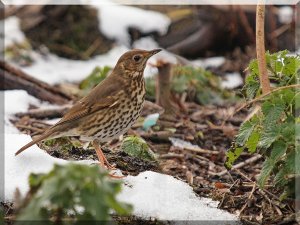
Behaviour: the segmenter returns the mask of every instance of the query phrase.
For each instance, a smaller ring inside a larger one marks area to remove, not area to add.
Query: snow
[[[170,137],[169,140],[171,141],[172,145],[172,146],[177,147],[181,149],[188,148],[186,147],[191,148],[198,148],[200,147],[191,143],[178,138],[174,138]]]
[[[99,10],[98,14],[100,25],[100,30],[108,37],[128,46],[129,40],[128,28],[133,27],[138,29],[142,32],[147,32],[156,31],[161,34],[165,34],[171,22],[168,17],[158,12],[148,10],[144,10],[136,7],[120,5],[116,4],[102,4],[105,3],[110,3],[110,1],[102,1],[100,2],[95,0],[91,2],[93,6]]]
[[[1,196],[0,195],[0,199],[5,199],[6,201],[13,200],[15,191],[17,186],[22,195],[25,195],[29,189],[28,182],[28,176],[32,173],[47,173],[52,169],[54,164],[66,164],[67,161],[50,156],[35,145],[30,148],[22,153],[22,155],[16,156],[13,154],[21,147],[31,141],[30,135],[20,134],[5,134],[5,185],[5,197]]]
[[[211,57],[203,59],[194,60],[193,63],[195,65],[205,68],[212,68],[210,67],[216,68],[220,66],[225,63],[225,58],[221,56],[217,56],[215,57]]]
[[[290,24],[292,22],[294,14],[293,9],[292,7],[288,6],[282,6],[284,7],[279,7],[278,12],[279,21],[284,24]]]
[[[240,74],[240,73],[235,72],[233,73],[228,73],[222,78],[224,78],[221,83],[221,87],[227,89],[233,89],[238,87],[242,85],[243,85],[244,81],[243,83],[243,79]]]
[[[21,68],[26,72],[32,76],[45,82],[49,84],[56,84],[62,82],[77,82],[81,81],[89,75],[93,70],[97,66],[101,67],[104,66],[109,66],[114,67],[115,64],[120,56],[128,50],[125,46],[117,46],[104,55],[99,55],[92,58],[86,61],[80,60],[73,60],[60,57],[50,53],[45,58],[38,53],[34,52],[33,57],[34,62],[31,66]]]
[[[40,101],[34,97],[29,95],[26,91],[22,90],[10,90],[8,91],[0,91],[1,95],[5,94],[4,95],[4,104],[5,114],[0,116],[5,119],[4,120],[5,129],[5,133],[19,133],[19,131],[13,126],[9,120],[13,117],[13,115],[19,112],[25,112],[29,109],[29,105],[41,105]]]
[[[25,40],[25,36],[23,32],[20,30],[19,25],[20,21],[19,20],[16,16],[11,16],[6,19],[1,21],[1,27],[4,27],[4,29],[1,29],[1,39],[3,40],[4,35],[5,37],[4,42],[4,46],[5,48],[11,45],[16,43],[20,43],[24,41]]]
[[[237,218],[236,216],[225,211],[215,208],[219,203],[207,198],[201,198],[197,197],[189,185],[171,176],[149,171],[140,173],[138,176],[129,176],[124,179],[126,184],[118,198],[118,200],[133,204],[134,208],[133,214],[145,218],[155,218],[160,220],[203,221],[219,221],[218,224],[222,224],[222,221],[227,221],[226,224],[236,224]]]

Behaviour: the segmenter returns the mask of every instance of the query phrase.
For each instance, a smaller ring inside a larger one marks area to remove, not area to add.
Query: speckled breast
[[[122,134],[123,134],[135,123],[138,118],[143,107],[145,96],[145,85],[143,77],[142,79],[136,79],[132,80],[131,89],[131,93],[122,95],[120,96],[119,101],[120,103],[114,107],[105,109],[97,119],[95,124],[91,127],[87,126],[83,133],[81,137],[82,140],[92,140],[97,139],[104,142],[117,138]]]

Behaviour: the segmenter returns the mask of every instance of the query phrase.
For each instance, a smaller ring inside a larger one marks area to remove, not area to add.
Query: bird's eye
[[[133,59],[135,62],[139,62],[140,61],[142,57],[139,55],[135,55],[134,54]]]

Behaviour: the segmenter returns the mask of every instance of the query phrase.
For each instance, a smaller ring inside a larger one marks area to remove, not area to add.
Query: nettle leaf
[[[296,177],[300,177],[300,146],[295,152],[295,142],[300,145],[300,118],[294,115],[299,115],[300,103],[300,93],[298,88],[286,88],[269,94],[262,99],[261,112],[256,115],[257,120],[254,124],[252,119],[242,124],[238,134],[233,145],[228,152],[226,165],[230,167],[240,154],[242,150],[247,149],[252,153],[259,149],[266,159],[263,164],[263,167],[259,179],[260,186],[264,185],[273,171],[275,174],[275,185],[278,187],[284,187],[284,195],[294,196]],[[293,56],[289,55],[287,50],[271,54],[267,51],[266,56],[268,74],[272,84],[276,87],[292,85],[299,81],[300,69],[300,56]],[[259,96],[261,93],[257,60],[252,60],[248,67],[250,72],[245,81],[244,90],[248,99],[252,99]]]
[[[285,142],[281,141],[277,141],[275,142],[274,142],[270,157],[269,157],[264,161],[260,176],[259,177],[258,182],[261,188],[262,187],[263,187],[266,181],[270,175],[279,159],[285,154],[287,148],[287,144]]]
[[[274,99],[272,103],[268,102],[266,102],[262,105],[262,109],[264,116],[265,114],[265,118],[264,122],[265,126],[269,126],[272,123],[276,123],[281,116],[284,111],[285,107],[284,101],[281,99]]]
[[[246,147],[247,147],[249,152],[252,153],[254,153],[256,150],[260,137],[260,133],[257,131],[253,131],[248,140],[246,143]]]
[[[296,160],[300,160],[300,153],[299,151],[295,151],[295,148],[294,150],[290,152],[287,154],[283,164],[282,165],[279,171],[276,175],[274,181],[276,186],[283,186],[287,184],[288,182],[288,175],[294,175],[296,174]],[[298,161],[297,161],[298,164],[300,162]]]
[[[260,86],[259,79],[257,74],[252,74],[254,75],[249,75],[246,79],[246,83],[243,89],[247,92],[246,93],[247,99],[251,99],[250,100],[256,97],[259,90],[260,90]]]
[[[294,144],[295,140],[296,124],[295,118],[292,116],[288,118],[287,118],[285,122],[281,125],[281,131],[280,133],[281,135],[287,143]]]
[[[245,85],[243,89],[246,91],[246,97],[247,99],[251,99],[255,98],[260,90],[260,87],[258,65],[257,60],[252,60],[250,63],[248,68],[249,68],[250,73],[247,77],[245,81]]]
[[[226,154],[227,158],[227,160],[225,164],[227,168],[231,168],[233,164],[243,151],[244,149],[241,147],[235,147],[231,148]]]
[[[281,95],[282,95],[283,100],[286,105],[294,104],[295,102],[294,103],[295,99],[295,90],[293,89],[285,89],[283,90],[282,90],[278,93]]]
[[[131,156],[139,158],[145,160],[150,161],[154,161],[156,160],[156,156],[155,155],[148,146],[146,142],[141,138],[136,136],[127,136],[123,141],[121,148],[124,152]]]
[[[287,143],[283,142],[285,141],[280,140],[278,141],[276,141],[273,145],[272,151],[271,152],[270,159],[274,161],[275,162],[277,162],[285,153],[287,149]]]
[[[278,99],[271,103],[267,101],[262,105],[262,111],[265,117],[263,123],[263,127],[262,132],[258,146],[262,148],[266,148],[270,147],[273,142],[279,137],[281,130],[281,125],[278,125],[277,122],[281,116],[285,109],[285,107],[284,103],[282,99]]]
[[[280,127],[273,124],[274,125],[267,126],[263,131],[260,138],[258,145],[258,147],[266,149],[270,147],[273,142],[279,137],[280,133]]]
[[[17,217],[18,220],[48,220],[51,218],[58,216],[60,220],[70,215],[71,214],[76,220],[96,220],[107,221],[110,217],[110,212],[113,211],[122,214],[129,214],[133,208],[130,205],[118,202],[116,199],[117,194],[121,191],[121,182],[116,180],[109,179],[106,171],[100,169],[98,165],[93,165],[73,164],[71,163],[66,165],[55,165],[54,167],[49,173],[45,174],[31,175],[31,188],[27,198],[23,199],[24,208],[21,209]]]
[[[240,146],[244,145],[250,136],[258,122],[257,116],[254,116],[254,117],[247,121],[242,124],[239,130],[239,132],[237,136],[236,137],[236,143],[239,147]]]

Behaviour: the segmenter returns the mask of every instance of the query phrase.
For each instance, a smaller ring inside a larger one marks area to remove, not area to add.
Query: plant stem
[[[256,15],[256,48],[258,63],[259,72],[260,76],[260,82],[263,94],[270,92],[270,83],[267,71],[266,63],[265,50],[265,46],[264,37],[265,39],[264,30],[264,23],[265,9],[265,5],[258,4],[257,6]]]

